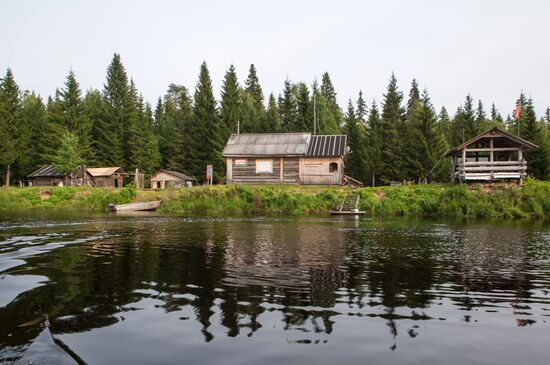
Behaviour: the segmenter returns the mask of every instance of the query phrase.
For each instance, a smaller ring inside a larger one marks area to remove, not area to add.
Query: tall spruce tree
[[[170,84],[164,99],[164,104],[156,106],[156,126],[162,167],[183,172],[186,171],[192,148],[189,141],[194,137],[190,135],[189,131],[193,122],[192,100],[186,87],[180,85]]]
[[[254,64],[250,64],[249,73],[247,78],[245,81],[245,87],[243,95],[243,107],[245,108],[243,112],[247,115],[248,123],[251,131],[258,131],[261,127],[262,123],[264,122],[265,116],[264,95],[258,79],[257,72]]]
[[[479,127],[480,130],[485,130],[486,128],[487,121],[486,120],[486,115],[482,101],[479,98],[476,113],[476,123]]]
[[[367,109],[367,105],[363,97],[363,93],[360,89],[356,104],[357,106],[357,111],[356,116],[359,124],[364,127],[366,124],[367,115],[368,111]]]
[[[404,110],[402,106],[403,94],[398,90],[397,81],[393,72],[383,101],[382,116],[382,128],[381,133],[382,159],[385,161],[384,168],[380,175],[380,179],[384,181],[401,180],[404,176],[401,157],[402,157],[400,139],[403,130]]]
[[[419,87],[417,81],[413,78],[412,82],[411,83],[411,88],[409,92],[409,98],[407,102],[406,114],[406,118],[408,119],[412,110],[415,106],[416,102],[420,101],[420,94]]]
[[[86,93],[82,103],[83,107],[83,111],[87,119],[91,121],[91,145],[94,155],[94,165],[99,166],[103,166],[110,165],[112,160],[111,157],[114,152],[114,136],[110,129],[111,125],[111,121],[109,113],[109,106],[103,96],[102,92],[98,90],[89,90]],[[55,104],[51,105],[50,101],[48,104],[48,115],[50,114],[50,110],[55,109]],[[55,128],[55,123],[51,126]]]
[[[528,173],[536,178],[541,179],[550,178],[550,151],[546,142],[543,137],[541,126],[536,116],[532,98],[526,99],[523,95],[519,98],[522,102],[519,122],[520,124],[520,133],[521,137],[533,143],[537,144],[539,148],[526,153],[524,157],[528,163]]]
[[[281,132],[281,120],[280,118],[276,100],[272,92],[268,99],[268,104],[266,112],[265,124],[263,126],[261,132]]]
[[[225,170],[225,166],[221,155],[222,143],[220,136],[220,126],[218,121],[216,101],[214,97],[212,83],[206,62],[203,62],[200,68],[199,79],[195,89],[192,122],[189,129],[189,141],[191,149],[187,164],[188,166],[188,171],[199,179],[205,177],[206,164],[213,164],[214,170],[214,181],[219,182],[223,181]]]
[[[501,115],[497,109],[494,103],[492,103],[491,107],[491,111],[490,115],[491,119],[490,124],[494,127],[504,128],[504,121]]]
[[[62,123],[64,128],[77,137],[79,144],[79,153],[85,163],[94,165],[94,151],[92,148],[92,137],[91,133],[92,127],[92,121],[88,118],[84,112],[83,103],[81,95],[81,91],[74,72],[71,70],[68,75],[65,82],[65,87],[56,91],[59,99],[62,116]]]
[[[468,94],[464,104],[458,108],[453,120],[452,125],[453,146],[458,145],[474,137],[483,131],[483,127],[476,117],[476,112],[474,109],[472,97]]]
[[[221,130],[223,141],[226,141],[232,133],[237,133],[237,126],[242,117],[241,112],[241,94],[236,72],[235,67],[231,64],[224,77],[221,94],[220,109],[220,119],[222,127]]]
[[[347,135],[348,145],[350,147],[351,151],[345,168],[346,174],[358,180],[363,181],[365,178],[365,170],[364,166],[365,156],[364,149],[365,145],[365,141],[362,128],[357,119],[351,98],[348,103],[347,111],[345,117],[344,131]]]
[[[51,145],[52,134],[58,135],[56,131],[52,131],[47,124],[46,115],[46,108],[41,98],[33,92],[24,94],[22,102],[22,112],[23,123],[28,129],[30,143],[27,150],[22,157],[20,166],[21,168],[22,176],[26,176],[38,168],[52,161],[46,157],[54,155],[54,151],[50,149]]]
[[[111,150],[111,154],[104,156],[106,159],[105,163],[115,166],[119,166],[127,168],[127,153],[125,149],[129,136],[131,119],[131,98],[130,87],[127,74],[125,69],[121,62],[120,55],[115,53],[111,63],[108,67],[107,72],[107,77],[103,92],[104,98],[107,105],[104,125],[107,129],[97,135],[105,136],[109,134],[112,138],[96,140],[95,144],[101,150]]]
[[[384,170],[385,164],[383,158],[383,147],[382,143],[383,139],[383,132],[384,124],[379,113],[377,105],[375,100],[372,101],[367,122],[366,149],[366,157],[368,172],[370,176],[371,186],[376,186],[380,181],[380,175]]]
[[[12,174],[15,170],[15,177],[21,177],[17,173],[17,169],[15,165],[20,161],[27,148],[29,137],[29,130],[25,124],[22,115],[21,93],[19,87],[16,82],[12,71],[8,68],[4,77],[0,83],[0,165],[5,168],[4,181],[4,185],[9,185]]]
[[[342,127],[342,112],[337,102],[337,94],[333,85],[329,74],[326,71],[322,76],[320,91],[325,100],[323,101],[326,105],[338,127]]]
[[[293,129],[298,132],[307,132],[313,129],[312,121],[313,123],[313,106],[312,101],[310,97],[309,90],[306,84],[301,82],[293,86],[295,87],[293,89],[295,95],[296,105],[296,118]]]
[[[407,129],[407,140],[414,141],[414,147],[407,150],[407,155],[406,165],[409,169],[408,174],[408,178],[412,178],[419,182],[426,178],[432,178],[427,175],[436,165],[446,152],[448,147],[443,134],[438,126],[437,117],[429,96],[428,92],[424,90],[420,99],[415,101],[410,111],[409,122]],[[439,169],[434,171],[433,175],[440,178],[445,174],[441,169],[442,165],[438,165]]]
[[[281,130],[284,132],[298,132],[295,128],[295,122],[297,118],[297,105],[296,101],[295,96],[292,90],[292,86],[290,80],[286,79],[284,84],[283,97],[279,96],[278,110],[279,112],[281,123]]]

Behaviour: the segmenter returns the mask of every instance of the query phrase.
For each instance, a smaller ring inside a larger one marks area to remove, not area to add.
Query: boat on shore
[[[113,204],[109,204],[108,209],[112,212],[120,212],[143,211],[152,211],[157,209],[161,205],[162,201],[153,201],[149,202],[140,202],[125,204],[117,205]]]

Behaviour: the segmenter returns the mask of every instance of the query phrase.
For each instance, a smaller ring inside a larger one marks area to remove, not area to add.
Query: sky
[[[326,1],[260,1],[162,1],[0,0],[0,74],[10,67],[22,89],[34,90],[45,98],[61,87],[70,69],[74,71],[83,90],[103,87],[107,67],[115,52],[120,54],[127,71],[146,100],[154,104],[171,83],[183,85],[193,91],[197,81],[200,63],[207,62],[218,98],[224,75],[230,64],[235,64],[240,82],[245,80],[251,63],[255,64],[266,99],[271,91],[276,95],[282,91],[284,80],[303,81],[309,85],[326,71],[330,74],[342,108],[346,107],[348,99],[356,100],[360,89],[368,101],[381,101],[392,72],[397,78],[399,87],[407,96],[412,78],[428,90],[437,111],[444,105],[452,115],[468,93],[476,100],[481,99],[487,112],[495,104],[504,117],[513,111],[515,102],[521,91],[532,97],[539,117],[550,104],[550,0],[492,0]]]

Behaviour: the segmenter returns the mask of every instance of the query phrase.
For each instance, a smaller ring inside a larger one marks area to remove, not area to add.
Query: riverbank
[[[261,186],[223,185],[196,187],[191,189],[137,190],[132,188],[116,189],[106,189],[79,187],[51,187],[5,188],[0,189],[0,211],[58,210],[73,211],[105,211],[109,203],[121,204],[135,201],[164,200],[159,212],[178,214],[284,214],[299,215],[328,213],[330,209],[335,209],[350,189],[341,187],[287,186],[273,185]],[[550,182],[527,180],[522,188],[513,185],[479,186],[465,186],[444,184],[365,188],[357,190],[361,196],[360,208],[372,216],[404,216],[453,217],[513,219],[525,218],[546,219],[550,218]]]

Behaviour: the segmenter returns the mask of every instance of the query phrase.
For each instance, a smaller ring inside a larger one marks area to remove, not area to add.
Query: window
[[[273,164],[272,160],[256,160],[256,174],[263,173],[267,173],[272,174],[273,170]]]
[[[330,173],[334,173],[338,172],[338,164],[335,162],[333,162],[329,164],[329,171]]]

